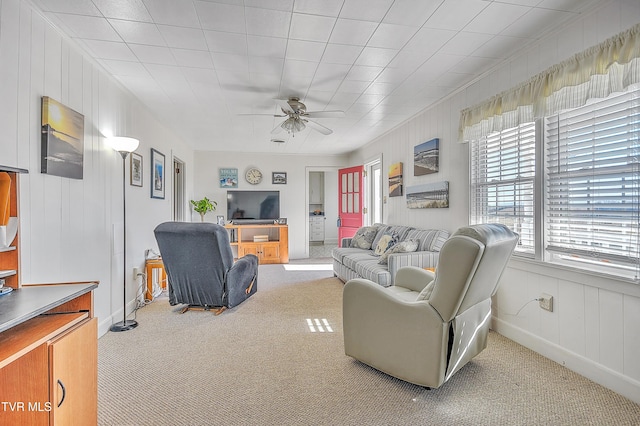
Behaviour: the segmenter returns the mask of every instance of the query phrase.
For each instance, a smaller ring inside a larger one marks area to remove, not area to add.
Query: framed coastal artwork
[[[287,182],[287,173],[285,172],[272,172],[272,184],[286,184]]]
[[[411,209],[428,208],[449,208],[449,182],[447,181],[432,183],[407,187],[406,195],[407,207]]]
[[[238,188],[238,168],[219,168],[219,176],[220,188]]]
[[[395,197],[403,195],[403,162],[393,163],[389,168],[388,180],[389,188],[389,197]]]
[[[435,173],[439,171],[439,139],[435,138],[426,142],[424,142],[414,147],[414,176],[420,176]]]
[[[75,179],[83,179],[84,130],[84,116],[59,102],[47,96],[43,96],[41,100],[41,172],[46,174]]]
[[[165,155],[152,148],[151,149],[151,198],[161,199],[165,199]]]

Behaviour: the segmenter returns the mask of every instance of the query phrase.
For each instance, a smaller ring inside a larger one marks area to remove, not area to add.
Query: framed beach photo
[[[151,147],[151,198],[164,199],[165,197],[165,155],[156,150]]]
[[[43,96],[41,100],[41,172],[46,174],[75,179],[83,179],[84,133],[84,116],[59,102],[47,96]]]
[[[130,159],[130,185],[134,186],[143,187],[143,158],[139,153],[132,152]]]

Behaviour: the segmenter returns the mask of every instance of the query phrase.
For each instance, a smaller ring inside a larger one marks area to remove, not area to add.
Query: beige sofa
[[[361,227],[353,238],[344,238],[341,242],[341,246],[332,250],[333,267],[334,275],[345,282],[354,278],[365,278],[385,287],[392,285],[395,276],[399,268],[405,266],[414,266],[422,268],[435,268],[437,264],[440,250],[450,233],[445,230],[424,229],[398,225],[375,224],[370,227]],[[388,236],[393,237],[394,242],[386,256],[382,253],[376,254],[376,250]],[[417,246],[414,251],[402,251],[403,247],[411,249],[411,245],[417,241]]]

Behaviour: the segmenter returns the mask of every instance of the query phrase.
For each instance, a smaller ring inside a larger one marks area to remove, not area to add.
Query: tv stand
[[[263,224],[259,223],[253,224],[229,224],[225,226],[229,233],[229,238],[235,258],[240,258],[248,254],[253,254],[257,256],[260,264],[277,264],[289,262],[288,245],[288,226],[275,224],[270,221],[270,224]]]

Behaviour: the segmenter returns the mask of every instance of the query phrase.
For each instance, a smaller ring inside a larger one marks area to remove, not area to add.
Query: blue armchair
[[[182,312],[191,309],[215,310],[216,316],[226,309],[237,306],[257,291],[258,258],[253,255],[247,255],[235,261],[226,229],[220,225],[208,223],[165,222],[155,227],[154,234],[159,247],[169,282],[169,305],[186,304]]]

